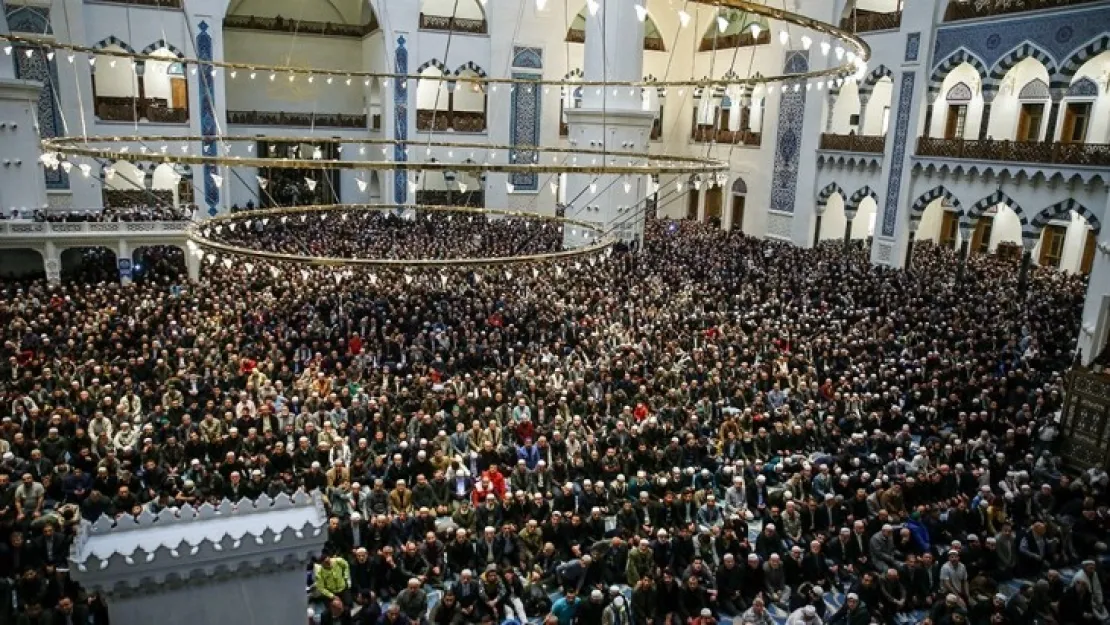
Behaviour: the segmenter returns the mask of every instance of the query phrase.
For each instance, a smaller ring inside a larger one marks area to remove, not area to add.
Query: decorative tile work
[[[973,95],[970,86],[963,82],[959,82],[947,91],[945,99],[949,102],[967,102],[971,100]]]
[[[212,71],[213,66],[204,62],[213,60],[213,46],[211,36],[208,32],[209,26],[204,20],[198,24],[199,32],[196,38],[197,57],[201,62],[199,69],[200,93],[201,129],[204,136],[215,136],[219,134],[216,118],[214,89],[215,83]],[[213,177],[219,170],[216,165],[206,164],[204,168],[204,201],[208,208],[209,216],[217,215],[220,196],[220,189]],[[202,141],[202,154],[213,157],[218,156],[218,148],[216,140]]]
[[[920,32],[912,32],[907,34],[905,48],[905,54],[904,56],[905,62],[916,62],[919,57],[921,37]]]
[[[1074,83],[1068,88],[1066,93],[1067,97],[1097,97],[1099,94],[1099,85],[1088,77],[1082,77]]]
[[[39,35],[53,35],[54,33],[50,20],[50,8],[46,7],[22,5],[5,5],[4,10],[6,15],[9,31],[21,33],[31,33]]]
[[[68,193],[47,193],[48,210],[53,211],[66,211],[75,209],[72,194]]]
[[[41,138],[55,137],[63,134],[58,103],[56,99],[58,76],[56,63],[47,59],[43,49],[26,46],[15,46],[13,53],[15,76],[20,79],[37,81],[43,84],[36,106],[36,117]],[[69,177],[62,168],[43,168],[45,181],[47,189],[69,189]],[[29,49],[31,54],[27,55]]]
[[[780,96],[775,158],[773,171],[770,209],[793,214],[796,195],[800,144],[802,136],[807,91],[803,88],[796,92],[791,89]],[[799,73],[808,71],[808,56],[799,51],[788,54],[784,64],[784,73]]]
[[[394,105],[394,138],[396,142],[394,148],[394,162],[407,162],[407,157],[404,143],[407,139],[408,131],[408,113],[407,82],[404,78],[398,77],[393,79]],[[407,170],[397,168],[394,172],[394,201],[398,204],[406,204],[408,200]],[[399,75],[408,75],[408,51],[405,45],[406,41],[404,36],[399,36],[395,53],[395,73]]]
[[[893,147],[888,186],[886,193],[882,224],[882,235],[889,237],[894,237],[902,179],[905,168],[905,154],[909,131],[912,104],[916,75],[914,71],[904,71],[900,81]]]
[[[525,47],[515,46],[512,66],[516,68],[542,70],[543,65],[542,60],[542,49],[537,47]]]
[[[522,85],[518,84],[511,94],[511,107],[513,118],[510,124],[510,144],[515,146],[511,153],[511,163],[533,163],[539,154],[533,149],[526,149],[539,145],[541,125],[542,105],[541,90],[540,86]],[[514,173],[509,175],[509,181],[513,186],[515,191],[539,191],[539,175],[532,173]],[[516,79],[539,80],[542,75],[534,72],[513,72],[512,77]]]
[[[942,23],[937,31],[933,54],[934,66],[962,47],[977,55],[987,66],[993,66],[1010,51],[1027,41],[1044,50],[1061,64],[1080,46],[1094,39],[1105,36],[1106,24],[1110,23],[1110,4],[1101,4],[1080,7],[1073,10],[1062,9],[1054,12],[1037,12],[1004,18],[963,23]]]
[[[1050,98],[1049,85],[1039,78],[1031,81],[1024,86],[1019,93],[1019,99],[1028,99],[1042,100]]]
[[[789,240],[791,236],[792,222],[793,218],[786,215],[772,213],[768,213],[767,226],[767,232],[768,236]]]

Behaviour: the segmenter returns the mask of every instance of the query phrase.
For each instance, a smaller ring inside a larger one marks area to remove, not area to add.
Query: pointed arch
[[[821,213],[827,205],[829,198],[835,193],[840,195],[842,199],[847,200],[848,196],[840,186],[836,182],[831,182],[820,191],[817,197],[817,205]]]
[[[847,216],[850,213],[853,218],[857,212],[860,204],[865,198],[869,197],[878,204],[878,196],[870,187],[865,185],[854,193],[847,202],[844,209]]]
[[[1000,189],[975,203],[961,220],[961,229],[970,230],[978,221],[987,210],[1000,204],[1005,205],[1016,214],[1021,224],[1023,242],[1027,244],[1036,241],[1036,234],[1020,204]]]
[[[1033,58],[1042,64],[1050,77],[1055,76],[1057,72],[1057,62],[1051,54],[1032,41],[1026,40],[1016,46],[1008,52],[1001,56],[991,69],[986,80],[983,81],[983,91],[985,96],[991,96],[996,93],[1002,81],[1010,70],[1019,63],[1028,58]]]
[[[731,195],[743,195],[748,192],[748,188],[745,181],[741,178],[737,177],[734,181],[731,186]]]
[[[109,36],[93,45],[92,48],[97,49],[104,49],[110,47],[118,47],[132,54],[135,54],[135,50],[126,42],[114,36]]]
[[[418,67],[415,74],[421,74],[427,69],[434,67],[440,70],[444,76],[450,76],[452,73],[444,63],[435,58],[433,58]]]
[[[1052,88],[1067,89],[1073,77],[1084,64],[1091,59],[1110,49],[1110,34],[1104,33],[1088,41],[1069,54],[1061,64],[1057,73],[1052,79]]]
[[[480,77],[485,78],[487,75],[484,69],[472,61],[469,61],[459,66],[454,72],[455,76],[460,76],[464,71],[469,71],[474,73]]]
[[[988,70],[984,62],[978,56],[962,47],[954,51],[935,65],[929,80],[929,92],[935,96],[940,90],[947,75],[964,63],[971,65],[978,73],[983,84],[987,82]]]
[[[140,54],[145,55],[149,55],[160,49],[165,49],[171,52],[179,59],[185,59],[186,55],[182,51],[172,44],[163,39],[161,39],[145,47]]]
[[[1039,236],[1044,227],[1053,219],[1069,219],[1069,213],[1073,211],[1083,217],[1096,235],[1100,233],[1101,227],[1101,222],[1095,214],[1075,199],[1069,198],[1045,208],[1034,217],[1031,223],[1031,227],[1034,233]]]
[[[870,72],[859,86],[858,91],[861,97],[869,96],[878,82],[884,78],[892,80],[893,72],[884,65],[879,65]]]
[[[910,222],[912,231],[916,229],[929,205],[937,199],[942,198],[954,207],[956,215],[962,220],[964,215],[964,211],[959,199],[943,185],[939,185],[923,193],[912,205],[910,211]]]

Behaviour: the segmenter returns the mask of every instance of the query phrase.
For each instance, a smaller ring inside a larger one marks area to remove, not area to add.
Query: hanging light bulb
[[[223,176],[213,173],[209,175],[217,188],[222,187]]]
[[[232,70],[229,75],[230,75],[231,78],[234,79],[237,77],[237,72],[236,70]]]
[[[51,50],[51,51],[48,52],[46,56],[48,61],[53,61],[55,57],[55,52]]]
[[[727,29],[729,24],[727,18],[723,15],[719,14],[716,18],[717,26],[720,33],[724,33]]]
[[[644,22],[646,19],[648,14],[648,10],[643,5],[637,4],[634,7],[637,17],[640,22]]]
[[[553,181],[549,183],[549,187],[552,194],[552,195],[556,195],[558,190],[558,184]]]
[[[761,32],[761,28],[758,23],[754,23],[750,25],[750,30],[754,39],[758,40],[759,36]]]
[[[820,44],[820,50],[824,56],[828,56],[831,49],[831,44],[827,41],[822,41]]]
[[[116,172],[114,168],[110,166],[103,168],[104,177],[106,181],[110,181],[114,179]]]
[[[587,7],[589,12],[591,16],[595,16],[600,8],[600,3],[596,0],[587,0]]]
[[[26,48],[25,53],[26,58],[31,58],[33,54],[33,50],[31,49],[27,49]]]
[[[96,57],[94,56],[90,56],[88,60],[90,66],[95,66],[96,61]]]
[[[360,192],[365,192],[367,188],[368,184],[367,182],[361,179],[356,178],[356,183],[358,187]]]
[[[597,186],[596,182],[591,182],[589,186],[590,193],[592,194],[596,194],[597,192]]]
[[[515,186],[514,184],[510,182],[506,182],[506,189],[508,193],[514,193],[515,191]]]
[[[317,181],[307,177],[304,179],[310,191],[315,191],[316,187],[318,183]],[[321,215],[322,218],[327,215]]]
[[[701,180],[699,177],[695,177],[693,181],[693,186],[695,190],[695,191],[699,191],[701,186]]]
[[[272,82],[276,80],[276,73],[271,72],[269,79]]]
[[[543,11],[546,5],[547,0],[536,0],[536,7],[537,11]]]
[[[111,59],[109,63],[110,68],[114,68],[116,65],[116,61],[115,59]],[[30,52],[29,49],[28,52]]]
[[[256,78],[257,72],[253,71],[251,71],[249,77],[252,81],[253,80]]]
[[[679,19],[681,28],[684,28],[688,26],[691,20],[691,15],[684,10],[680,10],[678,14]]]
[[[790,39],[789,34],[786,29],[780,30],[779,37],[780,43],[784,46],[788,44]]]
[[[836,57],[838,60],[842,59],[845,51],[844,51],[843,47],[839,46],[838,45],[835,49],[835,53]]]
[[[81,172],[84,177],[89,177],[91,170],[91,164],[83,163],[78,166]]]
[[[5,46],[4,47],[4,53],[9,56],[12,54],[13,48],[11,45],[7,45]]]
[[[266,190],[269,182],[267,179],[261,176],[256,176],[259,185],[262,190]]]
[[[629,194],[631,191],[632,186],[631,183],[626,181],[625,183],[624,181],[623,187],[625,194]]]

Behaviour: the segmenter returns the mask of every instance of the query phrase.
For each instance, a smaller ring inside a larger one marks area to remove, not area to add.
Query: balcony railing
[[[152,123],[185,123],[189,121],[189,110],[185,108],[177,109],[168,107],[165,99],[145,99],[117,97],[102,97],[95,97],[94,107],[97,118],[103,121],[125,122],[148,121]]]
[[[310,35],[362,38],[377,30],[379,26],[376,17],[372,16],[371,21],[366,24],[343,24],[339,23],[289,19],[281,16],[271,17],[265,17],[249,15],[236,15],[224,17],[224,28],[292,33]]]
[[[885,137],[880,135],[875,136],[851,134],[846,135],[840,134],[823,133],[820,138],[819,149],[867,153],[883,153],[885,148]]]
[[[744,130],[732,131],[703,126],[695,129],[692,136],[693,141],[700,143],[710,143],[742,145],[753,146],[761,146],[761,133],[748,130]]]
[[[769,30],[764,29],[760,33],[758,37],[753,37],[752,33],[746,30],[741,32],[726,36],[710,36],[703,38],[699,46],[699,51],[705,51],[720,50],[768,44],[772,41]]]
[[[880,13],[859,11],[854,15],[850,15],[842,19],[840,23],[840,28],[850,32],[868,32],[888,30],[896,30],[900,28],[902,13],[901,11],[886,13]]]
[[[287,112],[239,111],[228,110],[227,115],[228,124],[259,126],[316,127],[363,129],[367,128],[367,114],[331,114]]]
[[[139,6],[159,8],[165,8],[182,9],[182,0],[99,0],[99,1],[112,4],[119,4]]]
[[[436,111],[424,109],[417,109],[417,131],[423,131],[442,132],[450,130],[461,132],[481,133],[486,131],[486,113],[473,111]]]
[[[33,236],[46,238],[58,235],[76,235],[103,234],[116,235],[130,233],[159,234],[163,233],[170,236],[178,236],[189,227],[189,221],[89,222],[37,222],[0,220],[0,236]]]
[[[459,33],[480,34],[488,34],[487,22],[483,19],[473,19],[444,16],[437,16],[420,13],[420,29],[425,30],[447,31]]]
[[[1094,2],[1099,0],[950,0],[945,10],[944,21],[948,22],[1036,10],[1069,7]]]
[[[922,137],[918,139],[916,155],[946,158],[1038,163],[1064,165],[1110,167],[1110,144],[1063,143],[1053,142],[1024,142],[997,140],[975,140],[945,139]]]

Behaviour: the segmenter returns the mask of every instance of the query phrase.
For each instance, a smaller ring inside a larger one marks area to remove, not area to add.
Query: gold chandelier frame
[[[800,82],[809,80],[847,77],[857,73],[856,61],[867,62],[871,55],[870,46],[860,37],[837,26],[793,12],[775,8],[747,0],[687,0],[691,3],[721,9],[737,9],[803,28],[836,40],[849,54],[845,60],[831,67],[799,73],[740,78],[718,79],[646,81],[578,80],[476,76],[466,78],[467,82],[488,85],[495,90],[498,85],[560,86],[635,87],[649,88],[674,87],[708,88],[783,82]],[[187,67],[202,68],[212,72],[219,68],[231,73],[246,71],[274,81],[279,76],[287,80],[303,78],[312,83],[318,77],[330,84],[338,79],[349,86],[358,79],[368,87],[371,81],[377,79],[387,86],[390,81],[425,80],[455,82],[459,77],[452,75],[429,76],[384,72],[347,71],[286,65],[252,64],[186,57],[177,60]],[[85,54],[92,58],[99,56],[128,59],[132,62],[165,61],[165,57],[119,50],[102,49],[55,40],[45,36],[2,34],[0,41],[52,50],[63,50],[71,54]]]
[[[601,225],[565,217],[502,209],[463,207],[439,205],[347,204],[311,205],[262,209],[241,213],[221,215],[190,225],[186,230],[190,251],[200,257],[208,254],[213,261],[220,255],[279,263],[288,263],[320,267],[372,267],[402,269],[457,268],[529,264],[565,260],[589,256],[605,250],[615,243],[615,239],[606,235]],[[436,259],[394,259],[319,257],[272,252],[224,243],[213,239],[212,232],[220,233],[222,228],[242,224],[249,230],[251,222],[260,222],[266,224],[273,219],[289,220],[298,215],[306,226],[314,216],[319,219],[343,219],[345,215],[355,212],[406,212],[410,210],[470,217],[492,217],[524,219],[546,226],[582,228],[591,241],[584,246],[549,253],[515,256]]]
[[[362,138],[267,136],[261,138],[269,143],[295,143],[313,145],[345,145],[460,150],[537,154],[537,162],[453,162],[406,160],[354,160],[302,158],[277,158],[229,156],[208,156],[169,148],[172,143],[189,145],[206,142],[255,144],[260,137],[249,135],[135,135],[131,136],[70,136],[41,139],[43,153],[117,161],[190,164],[242,167],[314,169],[449,171],[461,172],[641,175],[652,174],[687,175],[723,172],[729,169],[729,163],[714,159],[680,155],[657,155],[628,151],[608,151],[576,147],[528,146],[437,141],[416,141],[387,138]],[[103,143],[155,144],[154,148],[144,144],[137,152],[129,146],[99,147]],[[555,154],[551,163],[543,163],[540,154]],[[561,154],[567,157],[561,162],[557,159]],[[591,160],[580,165],[577,160]]]

